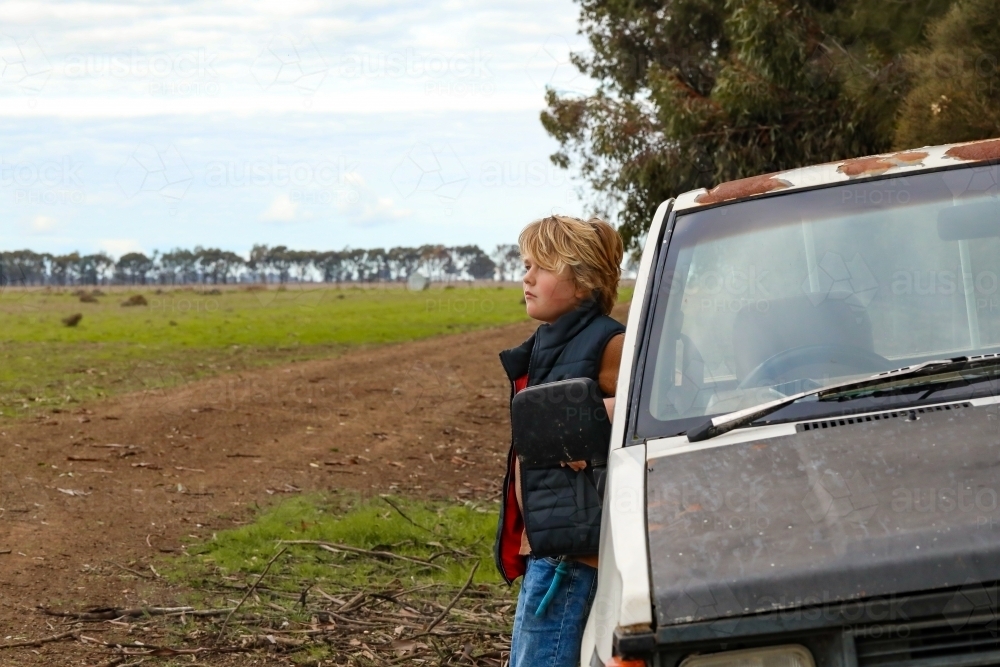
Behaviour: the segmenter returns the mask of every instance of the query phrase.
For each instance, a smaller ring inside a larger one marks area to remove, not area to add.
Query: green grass
[[[382,627],[343,625],[344,618],[336,616],[336,623],[343,628],[296,650],[288,657],[298,664],[386,664],[361,656],[357,638],[369,643],[384,658],[394,658],[392,645],[405,626],[393,627],[397,622],[382,615],[407,610],[423,610],[417,626],[409,615],[408,635],[415,633],[451,601],[458,600],[449,618],[476,632],[422,639],[442,655],[456,655],[473,649],[473,653],[494,652],[497,633],[508,633],[520,585],[505,586],[492,563],[491,549],[497,523],[496,504],[448,504],[383,497],[365,499],[315,495],[291,498],[260,513],[251,524],[219,532],[207,541],[188,542],[185,555],[162,556],[156,569],[169,581],[179,585],[182,602],[198,608],[230,608],[243,599],[244,603],[227,627],[230,637],[271,632],[269,628],[300,630],[331,621],[323,615],[337,610],[349,617],[360,615],[362,623],[379,622]],[[221,616],[166,628],[176,644],[222,633]],[[312,545],[287,545],[286,540],[313,540],[400,555],[432,562],[439,567],[342,551],[335,554]],[[460,600],[454,597],[478,562],[473,584]],[[354,611],[342,611],[350,604],[361,603]],[[246,593],[250,586],[256,586],[253,596]]]
[[[460,587],[475,561],[481,562],[475,577],[475,583],[502,583],[492,562],[492,547],[498,516],[495,504],[479,505],[469,502],[463,505],[445,504],[394,498],[352,499],[348,500],[319,496],[303,496],[289,499],[262,513],[252,524],[217,533],[210,541],[189,545],[189,557],[176,560],[167,568],[178,581],[248,580],[252,574],[262,572],[269,559],[281,548],[283,540],[315,540],[392,553],[433,562],[443,570],[401,560],[386,560],[355,553],[333,553],[311,545],[292,545],[267,574],[267,587],[296,593],[311,583],[330,590],[386,587],[396,582],[405,582],[405,586],[436,582]]]
[[[413,293],[399,288],[293,286],[288,289],[249,290],[245,288],[227,288],[218,293],[190,288],[112,288],[95,303],[82,303],[71,290],[0,289],[0,420],[31,415],[43,410],[64,409],[74,403],[128,392],[173,386],[206,376],[281,363],[335,355],[351,347],[399,342],[527,320],[519,287],[448,287]],[[149,305],[124,308],[119,304],[137,293],[145,297]],[[65,327],[60,320],[77,312],[84,317],[76,327]],[[631,299],[632,288],[621,290],[620,301]]]
[[[68,290],[0,290],[0,412],[4,418],[115,394],[182,383],[199,377],[271,364],[333,355],[353,346],[398,342],[520,321],[526,319],[518,288],[476,287],[439,288],[416,293],[397,288],[375,289],[318,287],[302,289],[292,287],[286,290],[224,289],[219,295],[187,289],[116,289],[99,298],[98,304],[82,303]],[[149,305],[125,308],[119,304],[132,294],[143,294]],[[84,316],[77,327],[65,327],[60,320],[77,312]]]

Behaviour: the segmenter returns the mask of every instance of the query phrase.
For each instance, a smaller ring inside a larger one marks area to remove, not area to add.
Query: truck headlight
[[[804,647],[799,645],[789,645],[783,646],[733,651],[704,655],[691,655],[681,663],[680,667],[816,667],[811,653]]]

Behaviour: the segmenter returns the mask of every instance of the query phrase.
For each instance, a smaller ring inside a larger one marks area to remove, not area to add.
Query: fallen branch
[[[86,621],[92,621],[111,620],[121,618],[134,618],[146,616],[171,616],[184,614],[193,615],[218,615],[230,610],[197,610],[192,607],[154,607],[132,608],[94,608],[81,612],[72,612],[54,611],[46,608],[40,607],[41,612],[47,615]]]
[[[89,667],[119,667],[124,663],[127,658],[123,656],[118,656]]]
[[[361,600],[366,596],[366,592],[362,590],[345,603],[344,602],[337,611],[340,612],[344,612],[348,610],[356,603]]]
[[[127,656],[118,656],[92,666],[93,667],[137,667],[143,663],[145,659],[141,659],[134,662],[125,663]]]
[[[97,644],[104,646],[111,646],[110,644],[104,641],[91,637],[81,634],[78,638],[81,643],[91,642]],[[135,626],[128,624],[123,624],[129,626],[130,628]]]
[[[381,558],[397,559],[445,571],[445,568],[429,561],[400,555],[390,552],[369,550],[351,546],[314,540],[281,540],[281,544],[291,544],[310,545],[317,546],[326,550],[336,552],[349,552]]]
[[[39,647],[45,644],[60,641],[66,639],[77,639],[79,632],[78,630],[73,630],[34,640],[30,640],[0,644],[0,649],[6,649],[26,647]]]
[[[262,572],[257,578],[253,585],[247,590],[243,597],[236,606],[229,613],[226,617],[218,634],[217,639],[217,643],[221,639],[228,623],[235,612],[243,605],[246,600],[254,591],[263,578],[267,573],[277,558],[287,551],[287,547],[283,547],[270,559]]]
[[[401,508],[384,496],[380,497],[395,510],[403,518],[412,525],[433,535],[436,535],[433,531],[417,523],[404,513]]]
[[[419,614],[420,612],[392,595],[379,593],[370,593],[370,597],[391,602],[413,613]]]
[[[347,604],[341,599],[327,593],[317,586],[314,585],[314,589],[320,596],[329,601],[338,604],[342,607]]]
[[[481,562],[477,560],[474,564],[465,583],[456,595],[439,615],[428,625],[424,631],[426,633],[430,633],[433,628],[440,623],[469,587]]]
[[[108,563],[122,570],[144,579],[151,579],[155,578],[150,575],[133,569],[119,564],[112,561],[105,561]]]
[[[326,610],[319,612],[344,623],[365,627],[377,627],[381,625],[385,625],[384,623],[380,623],[353,619],[343,616],[335,612]]]
[[[476,558],[476,556],[467,552],[455,549],[446,549],[448,550],[437,552],[435,553],[428,558],[429,562],[434,560],[442,556],[452,554],[456,554],[465,558]]]
[[[182,616],[203,617],[218,616],[236,611],[234,607],[229,608],[209,609],[200,610],[196,609],[192,611],[182,611],[164,614],[166,616]]]
[[[302,640],[283,637],[273,634],[244,635],[239,638],[246,643],[247,646],[258,647],[273,645],[291,648],[301,648],[307,644],[307,640]]]
[[[122,649],[124,655],[134,657],[145,656],[168,657],[187,655],[195,655],[218,654],[247,652],[247,648],[235,646],[223,647],[204,647],[176,649],[169,647],[161,647],[137,643],[117,644]]]

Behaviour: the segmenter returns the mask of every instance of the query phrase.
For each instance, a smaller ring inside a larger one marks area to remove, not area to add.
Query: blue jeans
[[[569,571],[543,617],[536,617],[534,612],[550,587],[558,561],[552,558],[539,558],[529,555],[518,599],[513,628],[509,667],[578,667],[583,630],[596,592],[597,570],[580,562],[569,561]]]

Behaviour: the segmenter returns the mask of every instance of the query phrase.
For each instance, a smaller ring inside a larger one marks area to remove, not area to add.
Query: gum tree
[[[541,124],[561,145],[551,160],[560,167],[577,169],[596,194],[599,213],[615,215],[626,244],[635,250],[658,202],[680,192],[756,174],[887,150],[892,144],[893,121],[906,84],[899,54],[921,41],[926,22],[946,10],[949,2],[890,3],[771,0],[581,0],[580,31],[589,38],[591,53],[574,56],[574,65],[598,84],[593,94],[577,97],[549,89]]]
[[[967,0],[955,4],[947,14],[932,25],[929,31],[930,48],[917,50],[907,58],[907,69],[913,77],[913,85],[903,104],[895,135],[897,147],[906,147],[990,138],[1000,136],[1000,18],[997,13],[999,7],[995,0]]]

